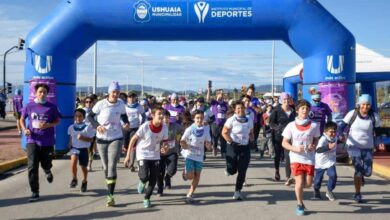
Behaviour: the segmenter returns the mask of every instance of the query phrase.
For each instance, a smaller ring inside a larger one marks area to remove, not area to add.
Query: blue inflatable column
[[[362,82],[361,85],[361,94],[369,94],[372,98],[372,109],[375,111],[377,111],[377,102],[376,87],[376,83],[374,82]]]
[[[290,93],[290,94],[295,102],[298,100],[298,84],[296,83],[294,83],[290,81],[285,78],[284,80],[283,78],[283,91]]]

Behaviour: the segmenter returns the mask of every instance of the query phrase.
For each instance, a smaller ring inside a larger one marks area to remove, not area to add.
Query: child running
[[[308,117],[311,107],[310,103],[305,100],[299,100],[296,109],[298,115],[295,120],[287,125],[282,134],[283,138],[282,146],[286,149],[290,151],[289,156],[290,157],[292,174],[295,176],[295,191],[297,202],[296,214],[301,216],[305,214],[305,207],[303,201],[303,189],[311,187],[313,180],[314,172],[315,150],[320,134],[319,126],[315,123],[310,121]]]
[[[337,124],[331,121],[325,124],[323,136],[320,139],[316,149],[315,164],[314,189],[314,199],[321,199],[320,190],[323,178],[324,173],[327,172],[328,177],[329,177],[327,185],[326,197],[331,201],[333,201],[336,199],[333,193],[334,188],[335,190],[337,180],[337,176],[335,164],[336,164],[336,156],[337,140],[336,136],[337,130]]]
[[[204,151],[204,145],[208,150],[212,149],[211,143],[211,139],[209,127],[203,125],[204,115],[203,111],[199,110],[195,110],[194,115],[194,123],[189,127],[185,131],[181,139],[180,144],[183,149],[181,153],[185,159],[185,169],[183,173],[183,179],[185,180],[189,179],[192,180],[191,186],[186,197],[186,202],[191,203],[193,202],[193,195],[199,183],[200,177],[201,172],[203,167]]]
[[[150,199],[157,181],[159,172],[160,154],[166,155],[169,151],[168,140],[168,127],[163,122],[163,113],[164,109],[161,107],[154,107],[151,112],[152,121],[142,124],[130,141],[126,157],[123,164],[128,167],[131,158],[131,152],[134,147],[136,147],[136,157],[138,162],[139,170],[138,174],[140,179],[137,190],[139,194],[145,193],[143,204],[144,204],[144,208],[150,208],[151,204]],[[149,183],[145,191],[145,186],[148,181]]]
[[[81,186],[81,192],[87,192],[87,176],[88,172],[87,168],[89,159],[88,153],[88,149],[90,145],[94,138],[96,131],[92,127],[87,125],[84,120],[86,114],[85,110],[81,109],[76,109],[74,112],[74,120],[75,120],[73,125],[69,126],[68,130],[68,134],[70,138],[68,146],[70,150],[71,158],[71,166],[72,180],[70,184],[70,188],[74,188],[78,185],[77,174],[77,162],[79,162],[83,174],[83,178]]]

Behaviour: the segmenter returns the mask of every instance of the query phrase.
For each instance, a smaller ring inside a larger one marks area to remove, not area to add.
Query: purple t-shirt
[[[181,123],[180,116],[181,115],[184,113],[185,109],[183,106],[179,105],[176,106],[176,107],[171,104],[169,104],[164,108],[170,112],[170,123]]]
[[[324,128],[326,122],[326,118],[328,121],[332,116],[332,112],[328,105],[326,103],[320,102],[319,106],[315,106],[313,105],[311,106],[311,110],[309,114],[309,118],[320,125],[320,131],[322,135]],[[328,120],[327,118],[328,116]]]
[[[221,126],[219,125],[224,125],[224,124],[226,120],[226,115],[228,108],[227,103],[225,102],[221,102],[221,103],[215,100],[212,100],[211,103],[211,110],[214,116],[215,116],[215,120],[214,122],[215,124]]]
[[[27,104],[27,106],[23,109],[22,118],[24,119],[28,118],[28,124],[27,128],[31,131],[31,135],[27,137],[27,143],[31,143],[36,144],[40,146],[53,146],[55,143],[55,131],[54,127],[52,127],[42,130],[38,128],[39,122],[46,122],[51,123],[55,121],[58,117],[62,117],[56,105],[49,102],[47,102],[44,104],[38,104],[33,101]]]
[[[13,105],[16,112],[20,113],[22,110],[23,106],[22,102],[23,104],[23,96],[19,95],[15,95],[13,98]]]

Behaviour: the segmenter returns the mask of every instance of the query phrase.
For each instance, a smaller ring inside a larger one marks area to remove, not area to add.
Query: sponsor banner
[[[323,103],[324,102],[328,104],[332,111],[332,119],[337,122],[343,119],[346,114],[347,114],[348,110],[347,96],[348,90],[348,84],[344,82],[326,82],[322,83],[319,83],[319,90],[321,93]]]
[[[337,55],[339,56],[332,55],[328,55],[326,58],[326,62],[328,74],[325,78],[326,81],[346,81],[347,79],[344,74],[345,61],[344,56],[345,55]]]
[[[158,0],[160,1],[148,0],[137,0],[133,5],[132,14],[133,12],[133,22],[141,24],[187,24],[187,2],[181,1],[164,1]]]
[[[30,88],[29,93],[29,102],[31,102],[34,100],[35,96],[35,85],[40,84],[45,84],[49,86],[49,92],[47,96],[47,100],[52,103],[55,104],[57,103],[56,98],[56,80],[52,79],[40,79],[36,78],[29,81]]]
[[[244,0],[229,1],[213,0],[189,0],[189,23],[192,24],[251,24],[253,15],[252,1]]]

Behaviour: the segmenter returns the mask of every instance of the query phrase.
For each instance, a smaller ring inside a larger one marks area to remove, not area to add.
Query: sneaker
[[[145,190],[145,183],[143,183],[140,181],[138,185],[137,190],[139,194],[143,194]]]
[[[151,203],[149,199],[144,199],[143,204],[144,204],[144,208],[150,208],[151,207]]]
[[[161,192],[157,192],[157,197],[162,197],[163,195],[163,193]]]
[[[331,201],[335,201],[336,199],[333,193],[334,192],[332,192],[328,190],[327,190],[326,194],[325,194],[327,198]]]
[[[77,179],[72,179],[72,181],[70,183],[70,188],[75,188],[78,184],[78,183]]]
[[[54,178],[52,173],[50,170],[47,174],[46,172],[46,178],[49,183],[52,183],[53,182],[53,178]]]
[[[131,172],[136,172],[136,168],[133,166],[131,166],[130,169]]]
[[[264,158],[264,152],[262,151],[260,151],[260,155],[259,158],[260,160]]]
[[[182,178],[185,182],[186,181],[188,180],[186,175],[185,170],[183,170],[182,174]]]
[[[305,209],[303,205],[297,205],[296,211],[296,215],[301,216],[303,216],[305,213]]]
[[[363,203],[362,195],[360,194],[355,194],[354,197],[355,202],[358,203]]]
[[[165,179],[165,189],[171,189],[171,178],[168,176],[166,176]]]
[[[235,191],[234,196],[233,194],[233,199],[236,200],[243,200],[243,196],[240,191]]]
[[[34,191],[28,201],[30,202],[34,202],[39,200],[40,198],[39,193],[36,193]]]
[[[90,164],[87,168],[87,169],[89,172],[92,171],[92,166]]]
[[[226,169],[225,168],[224,172],[226,176],[231,176],[231,173],[230,175]]]
[[[189,203],[193,203],[194,199],[193,201],[193,194],[187,194],[186,198],[186,202]]]
[[[280,181],[280,176],[279,171],[275,171],[275,175],[274,180],[276,181]]]
[[[112,195],[108,195],[107,198],[106,206],[109,207],[111,207],[115,205],[115,201]]]
[[[216,157],[217,155],[217,150],[213,150],[213,156]]]
[[[288,177],[285,183],[285,186],[289,186],[293,184],[295,184],[295,180],[293,178],[289,177],[289,179]]]
[[[87,190],[87,181],[84,182],[84,180],[81,185],[81,190],[80,188],[81,192],[86,192]]]
[[[321,196],[320,191],[318,189],[314,189],[314,195],[313,199],[316,200],[321,200],[322,199]]]

